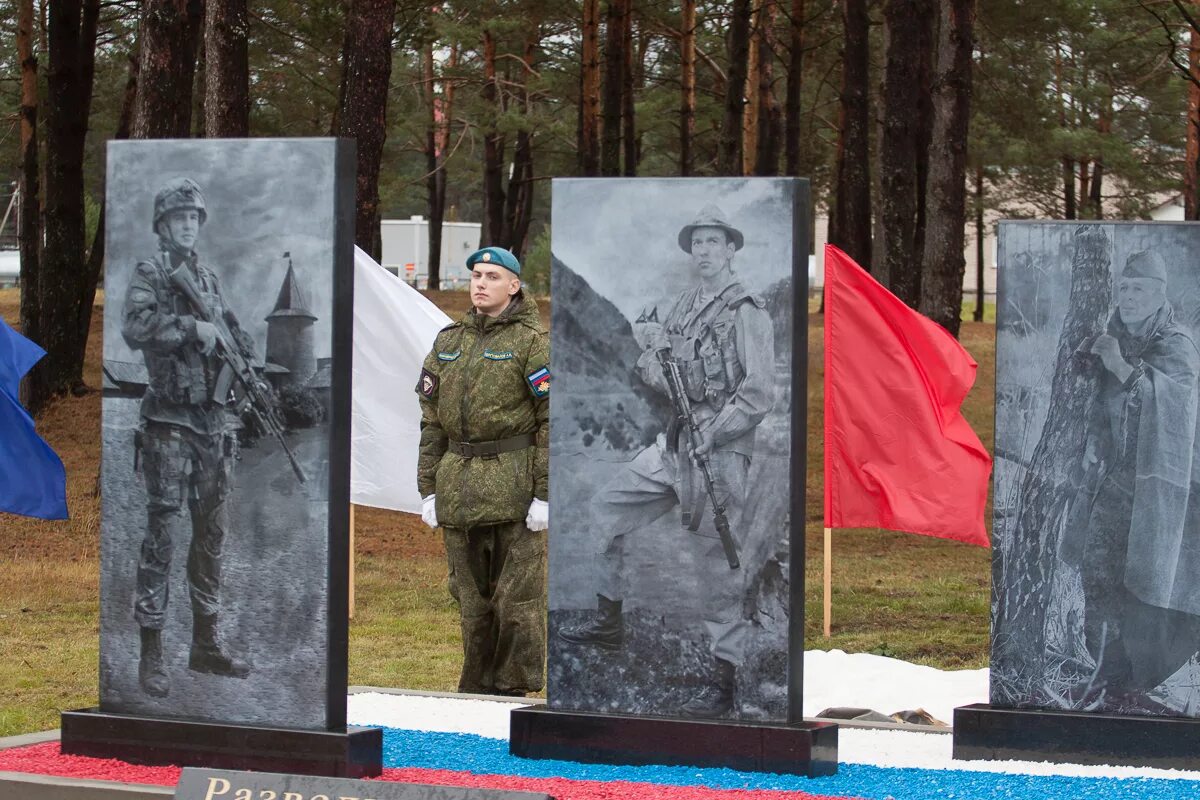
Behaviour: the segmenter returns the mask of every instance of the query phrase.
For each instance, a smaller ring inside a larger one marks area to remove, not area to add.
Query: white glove
[[[435,530],[438,526],[435,502],[436,494],[432,494],[422,499],[423,503],[421,517],[424,523]]]
[[[534,498],[529,508],[526,520],[526,526],[532,531],[545,531],[548,527],[548,502]]]

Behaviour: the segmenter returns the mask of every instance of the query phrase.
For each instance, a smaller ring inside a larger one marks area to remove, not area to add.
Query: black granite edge
[[[837,774],[838,724],[830,722],[776,723],[755,721],[705,720],[563,711],[541,708],[515,708],[510,714],[510,753],[522,758],[570,760],[585,763],[712,767],[815,777]]]
[[[803,720],[803,705],[806,538],[807,413],[808,267],[811,210],[810,187],[807,179],[791,179],[793,229],[792,234],[792,365],[790,434],[789,579],[790,594],[789,603],[787,681],[788,721]],[[797,360],[803,363],[804,368],[797,369]]]
[[[118,758],[136,763],[163,763],[167,753],[186,761],[189,754],[208,755],[226,764],[230,758],[239,764],[282,765],[289,771],[302,771],[303,765],[345,767],[347,774],[359,777],[378,774],[382,766],[382,729],[377,727],[350,727],[343,731],[279,728],[111,714],[93,708],[62,713],[61,746],[63,753]]]
[[[335,199],[333,224],[334,262],[332,266],[333,306],[331,414],[328,481],[327,615],[326,688],[326,727],[333,731],[346,726],[347,703],[345,688],[348,682],[350,522],[350,461],[353,313],[356,164],[356,143],[351,139],[337,139],[333,141],[335,158],[334,185]]]
[[[1022,709],[979,703],[956,708],[952,757],[956,760],[1019,760],[1090,765],[1108,765],[1193,770],[1200,769],[1200,719],[1069,711],[1049,709]]]

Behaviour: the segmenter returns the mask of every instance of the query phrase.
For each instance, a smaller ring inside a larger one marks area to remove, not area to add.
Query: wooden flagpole
[[[826,639],[831,638],[831,611],[832,545],[832,529],[828,527],[824,529],[823,588],[823,632]]]
[[[355,505],[351,502],[350,507],[349,536],[349,576],[348,589],[349,593],[348,604],[348,616],[352,619],[355,613],[356,594],[355,591]]]

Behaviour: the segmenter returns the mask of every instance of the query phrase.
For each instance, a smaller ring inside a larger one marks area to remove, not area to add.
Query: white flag
[[[361,249],[355,247],[351,471],[351,503],[417,513],[421,512],[421,499],[415,485],[421,414],[415,389],[424,358],[430,350],[438,332],[452,321],[441,310],[402,280],[383,268]]]

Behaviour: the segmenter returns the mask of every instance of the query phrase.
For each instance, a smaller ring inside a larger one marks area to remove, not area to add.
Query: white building
[[[5,288],[17,285],[19,281],[20,269],[20,258],[19,251],[15,250],[0,250],[0,288]]]
[[[428,221],[418,214],[407,220],[381,220],[382,266],[417,288],[428,288]],[[443,222],[440,265],[441,289],[463,288],[470,277],[465,265],[465,258],[477,249],[481,233],[481,223]]]

